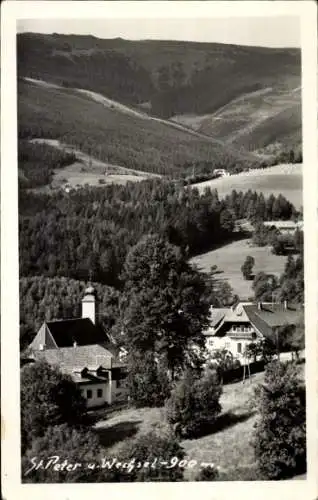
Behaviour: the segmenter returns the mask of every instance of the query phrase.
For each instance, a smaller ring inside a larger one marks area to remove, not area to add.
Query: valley
[[[21,409],[21,467],[23,482],[74,483],[212,481],[263,481],[293,478],[306,473],[306,448],[304,366],[304,266],[302,130],[301,117],[301,53],[299,48],[278,48],[169,40],[100,39],[93,35],[24,33],[17,34],[18,148],[19,321]],[[36,455],[44,463],[48,456],[73,460],[79,471],[52,467],[28,467]],[[92,21],[85,19],[85,31],[89,28]]]
[[[24,33],[18,36],[18,73],[21,78],[26,78],[30,81],[41,80],[65,89],[79,89],[91,98],[127,115],[131,118],[160,119],[157,123],[178,127],[198,133],[197,137],[211,137],[214,142],[218,140],[238,153],[255,152],[263,159],[272,159],[279,153],[300,147],[301,139],[301,110],[300,101],[301,79],[300,50],[296,49],[275,49],[206,43],[146,40],[132,41],[119,38],[113,39],[100,39],[90,36]],[[199,159],[207,159],[202,151]]]

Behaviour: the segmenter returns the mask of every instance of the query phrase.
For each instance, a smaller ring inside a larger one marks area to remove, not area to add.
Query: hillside
[[[214,168],[223,167],[233,171],[260,164],[256,157],[247,153],[239,153],[235,148],[225,147],[222,141],[213,139],[169,122],[127,112],[127,108],[97,99],[89,93],[51,85],[46,85],[20,79],[18,87],[18,118],[20,139],[56,139],[104,162],[122,167],[178,177],[192,172],[193,166],[197,166],[197,172],[211,172]]]
[[[230,194],[234,190],[246,192],[250,190],[263,193],[264,196],[268,196],[273,193],[277,197],[281,192],[298,210],[303,204],[302,180],[303,170],[302,164],[295,164],[291,165],[283,164],[264,169],[260,169],[227,177],[223,177],[205,182],[198,183],[193,185],[202,193],[207,188],[216,189],[221,199]]]
[[[120,39],[101,39],[91,36],[23,33],[18,36],[18,76],[39,79],[67,87],[84,89],[99,93],[108,98],[156,116],[172,119],[191,127],[203,133],[248,150],[256,150],[262,154],[271,152],[271,145],[278,152],[299,146],[301,131],[300,92],[301,78],[300,51],[296,49],[274,49],[206,43],[149,40],[131,41]]]

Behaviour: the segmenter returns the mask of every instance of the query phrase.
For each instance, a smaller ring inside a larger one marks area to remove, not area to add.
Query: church
[[[83,396],[86,400],[88,408],[102,406],[127,401],[127,390],[125,380],[127,375],[127,371],[119,350],[113,341],[96,320],[96,294],[93,286],[87,286],[82,301],[82,317],[73,319],[49,321],[43,323],[29,347],[33,361],[44,360],[51,365],[58,366],[61,372],[70,376],[79,387]]]

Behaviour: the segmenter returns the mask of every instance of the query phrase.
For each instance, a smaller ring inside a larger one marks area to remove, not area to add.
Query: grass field
[[[254,389],[263,379],[263,372],[252,376],[251,380],[244,383],[241,382],[224,386],[221,398],[222,412],[217,423],[215,432],[197,439],[188,439],[181,442],[186,452],[187,459],[198,460],[198,468],[201,462],[213,463],[220,467],[222,471],[231,473],[231,469],[239,467],[251,468],[255,466],[254,454],[251,442],[251,435],[257,416],[251,404],[251,399]],[[164,408],[123,409],[106,420],[100,420],[95,426],[102,443],[107,449],[107,456],[115,456],[123,441],[154,429],[163,432],[168,428],[165,418],[165,412]],[[198,471],[197,467],[186,471],[185,476],[188,480],[192,480]]]
[[[254,374],[244,382],[237,382],[223,386],[223,392],[220,399],[222,411],[215,425],[213,432],[197,439],[187,439],[180,442],[186,453],[186,460],[197,460],[197,466],[192,469],[185,469],[185,479],[190,481],[194,479],[202,463],[212,463],[219,467],[220,471],[224,473],[229,480],[236,480],[237,470],[251,473],[256,467],[253,445],[253,432],[258,416],[254,395],[254,390],[264,379],[264,372]],[[123,444],[138,435],[154,430],[160,433],[165,433],[169,427],[166,420],[164,408],[144,408],[140,409],[125,409],[112,413],[106,419],[102,417],[95,425],[95,429],[99,436],[101,443],[107,450],[107,458],[115,457]],[[299,366],[300,372],[304,378],[304,364]],[[304,479],[305,475],[295,477],[295,479]]]
[[[103,162],[86,154],[79,150],[62,143],[57,140],[51,139],[34,139],[30,142],[50,145],[66,153],[72,153],[76,155],[77,161],[63,168],[59,168],[54,171],[51,185],[35,189],[35,191],[50,191],[51,188],[55,189],[67,184],[71,187],[81,187],[87,184],[91,186],[101,186],[112,183],[120,184],[124,184],[129,181],[136,182],[144,180],[150,177],[160,177],[157,175],[132,169],[128,169],[121,166]]]
[[[302,206],[303,202],[302,197],[302,174],[303,168],[302,164],[295,164],[291,165],[285,164],[281,164],[270,168],[255,170],[227,177],[223,177],[193,185],[193,187],[197,187],[201,193],[207,187],[218,190],[220,198],[230,194],[233,189],[244,192],[250,189],[258,192],[262,192],[266,198],[272,193],[276,196],[281,193],[298,209]]]
[[[213,265],[217,265],[218,269],[225,272],[218,277],[221,279],[228,280],[234,291],[241,299],[247,299],[253,295],[252,285],[252,281],[244,280],[241,270],[241,266],[248,255],[253,256],[255,260],[255,265],[252,272],[256,273],[262,271],[274,274],[278,276],[282,273],[287,258],[283,256],[272,255],[270,247],[262,247],[250,246],[250,239],[236,241],[224,246],[192,258],[191,261],[204,271],[209,271]]]

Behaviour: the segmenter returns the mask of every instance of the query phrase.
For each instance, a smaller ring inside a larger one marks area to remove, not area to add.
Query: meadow
[[[212,432],[196,439],[185,439],[180,442],[186,453],[186,460],[196,460],[198,465],[191,469],[185,469],[185,479],[190,481],[194,480],[201,463],[211,463],[218,467],[221,474],[227,480],[251,480],[255,479],[256,466],[253,443],[253,434],[254,426],[257,421],[258,415],[254,394],[255,388],[264,382],[264,372],[253,374],[244,381],[240,381],[230,384],[224,385],[220,400],[222,411],[216,423]],[[166,420],[164,408],[143,408],[139,409],[127,408],[119,410],[100,410],[96,413],[98,420],[95,425],[95,429],[100,439],[101,444],[106,448],[107,457],[115,457],[123,444],[139,435],[152,431],[165,434],[169,428]],[[299,365],[299,371],[304,377],[304,365]],[[303,475],[293,479],[304,479],[306,475]]]
[[[255,469],[255,462],[253,448],[251,442],[253,426],[257,418],[255,409],[251,403],[254,389],[263,379],[264,373],[257,373],[244,383],[240,382],[224,386],[221,398],[222,412],[216,424],[215,432],[196,439],[187,439],[180,442],[186,452],[186,460],[197,460],[199,464],[203,462],[212,463],[220,467],[220,471],[232,475],[235,481],[235,469]],[[115,456],[119,450],[122,442],[152,430],[163,432],[168,431],[168,425],[166,421],[164,408],[149,408],[135,409],[131,408],[112,412],[107,419],[100,419],[95,426],[102,445],[106,448],[108,457]],[[193,480],[199,468],[187,469],[185,474],[186,480]]]
[[[283,164],[263,169],[253,170],[239,174],[226,177],[221,177],[216,179],[192,185],[200,190],[198,191],[203,192],[206,187],[213,189],[217,189],[218,193],[221,198],[231,193],[233,189],[245,192],[250,189],[254,191],[262,192],[266,198],[272,193],[276,196],[281,193],[284,196],[298,209],[302,206],[303,202],[302,197],[302,176],[303,168],[302,164]]]
[[[261,271],[274,274],[278,276],[283,272],[286,260],[286,256],[280,256],[272,254],[270,247],[260,247],[252,246],[249,239],[245,239],[233,242],[226,245],[197,256],[191,259],[191,262],[197,265],[200,270],[206,271],[210,271],[211,266],[216,265],[223,273],[218,275],[218,279],[227,280],[233,289],[234,293],[238,295],[242,300],[246,300],[253,296],[252,285],[253,281],[244,280],[241,270],[241,266],[248,255],[253,256],[255,260],[255,265],[252,272],[257,273]]]
[[[52,180],[50,184],[40,188],[35,188],[35,191],[49,192],[53,189],[57,189],[66,185],[72,188],[82,187],[86,185],[100,187],[110,183],[124,184],[130,181],[135,182],[141,181],[153,177],[160,177],[157,175],[132,169],[128,169],[121,166],[103,162],[76,149],[65,144],[61,143],[57,140],[43,139],[36,139],[29,141],[34,144],[44,144],[64,153],[76,155],[76,160],[66,167],[55,169],[53,173]]]

